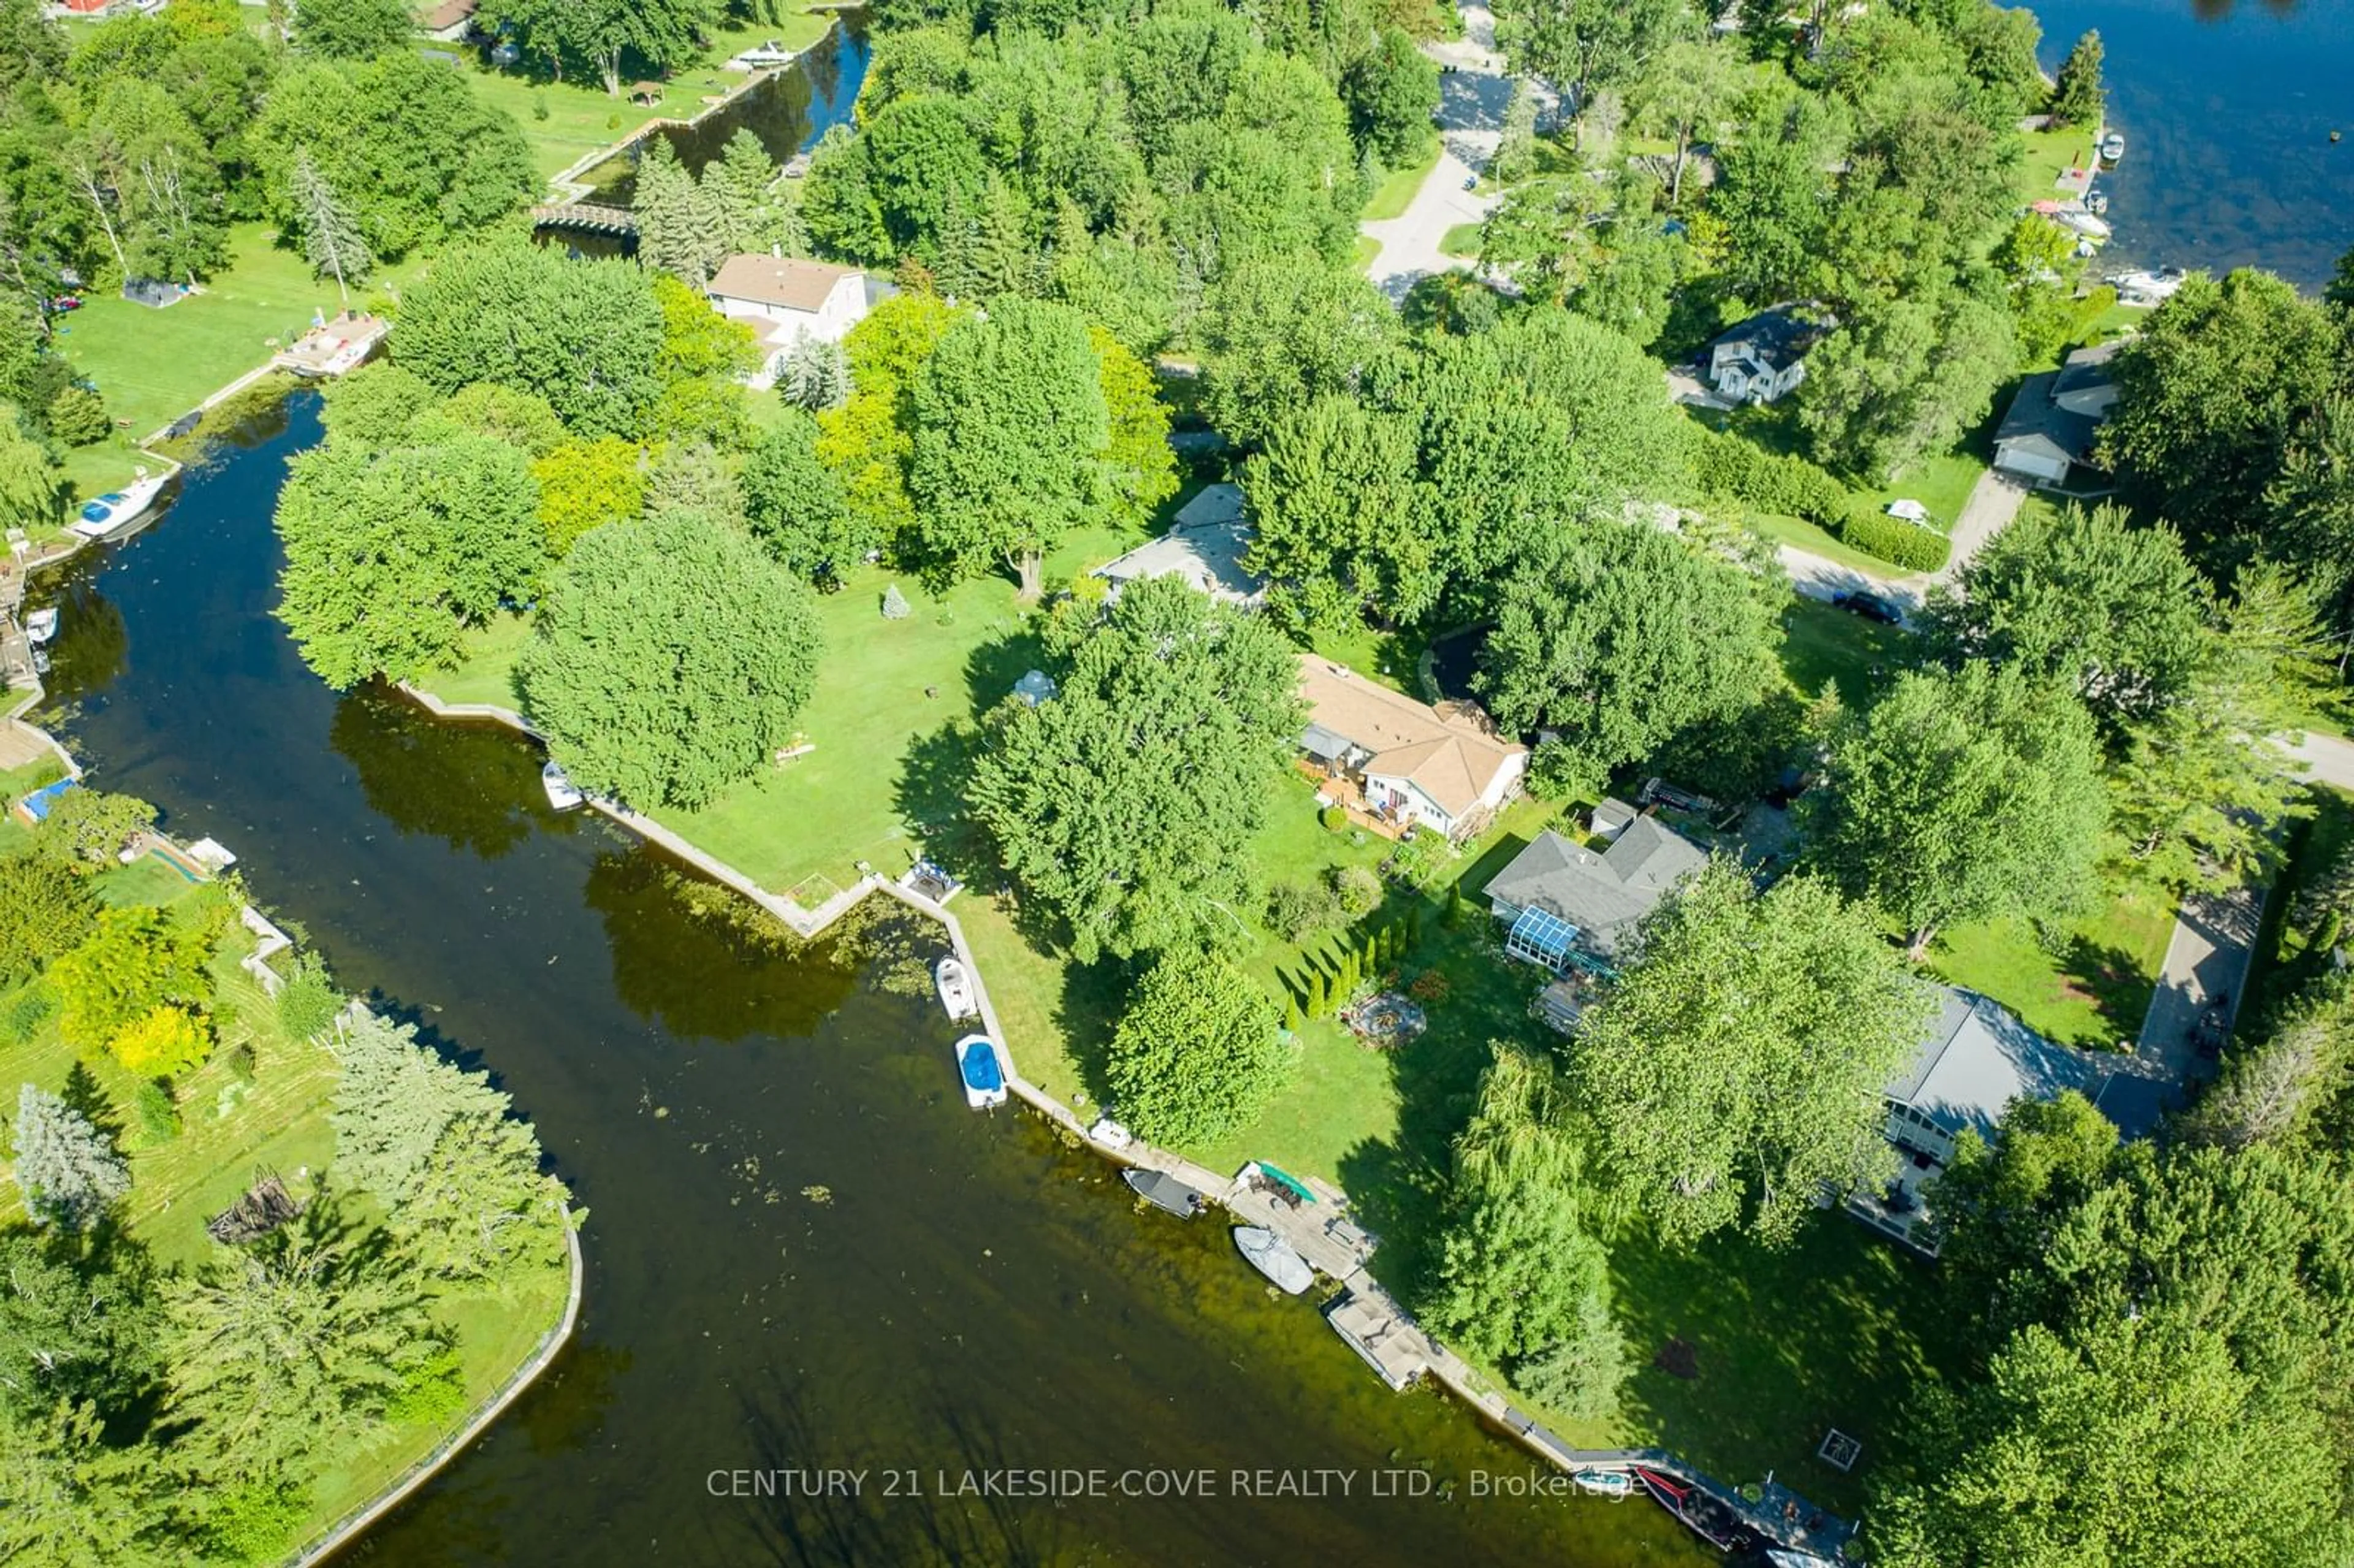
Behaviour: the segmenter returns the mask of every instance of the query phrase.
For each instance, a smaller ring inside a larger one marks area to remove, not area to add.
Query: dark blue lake
[[[2032,7],[2043,26],[2043,64],[2053,69],[2081,32],[2097,27],[2105,45],[2110,120],[2129,140],[2123,165],[2103,179],[2117,236],[2104,256],[2105,270],[2147,265],[2195,267],[2219,271],[2243,265],[2266,267],[2309,290],[2317,288],[2354,240],[2354,8],[2344,0],[2045,0]]]

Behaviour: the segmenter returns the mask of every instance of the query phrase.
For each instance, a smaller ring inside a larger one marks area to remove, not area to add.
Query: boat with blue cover
[[[985,1035],[971,1033],[958,1042],[955,1050],[965,1097],[970,1108],[984,1109],[1006,1103],[1008,1097],[1004,1075],[994,1043]]]

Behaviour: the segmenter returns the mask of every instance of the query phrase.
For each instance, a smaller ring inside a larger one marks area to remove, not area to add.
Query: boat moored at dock
[[[545,763],[541,771],[543,787],[550,807],[558,811],[568,811],[581,807],[586,801],[585,794],[569,779],[560,765],[551,759]]]
[[[954,1049],[967,1105],[975,1110],[989,1108],[1007,1103],[1008,1095],[1005,1079],[994,1042],[985,1035],[970,1034],[959,1041]]]
[[[977,1015],[978,1008],[970,975],[959,959],[950,955],[940,959],[934,969],[936,988],[945,1012],[951,1021],[958,1021]]]
[[[105,540],[125,531],[147,514],[170,476],[150,476],[143,466],[134,482],[119,492],[106,493],[83,504],[75,519],[69,525],[70,531],[92,541]]]
[[[1306,1291],[1314,1282],[1314,1270],[1302,1256],[1272,1231],[1259,1226],[1236,1226],[1232,1233],[1237,1248],[1253,1267],[1287,1294],[1297,1296]]]

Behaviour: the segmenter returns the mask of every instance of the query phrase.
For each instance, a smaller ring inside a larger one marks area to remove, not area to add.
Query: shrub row
[[[1695,476],[1705,493],[1742,503],[1755,511],[1799,517],[1832,532],[1842,528],[1849,508],[1849,493],[1834,477],[1814,463],[1795,455],[1772,452],[1736,434],[1707,431],[1692,456]]]
[[[1906,521],[1859,506],[1848,511],[1838,530],[1842,540],[1855,548],[1907,569],[1934,572],[1943,568],[1950,557],[1951,543],[1947,535]]]

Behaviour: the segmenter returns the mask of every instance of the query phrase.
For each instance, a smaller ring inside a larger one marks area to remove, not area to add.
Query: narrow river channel
[[[1215,1224],[1136,1213],[1107,1168],[1020,1114],[973,1115],[959,1096],[938,1011],[835,951],[764,952],[696,907],[666,862],[598,821],[544,810],[533,751],[505,732],[437,723],[387,694],[334,694],[308,673],[271,613],[280,556],[270,518],[288,458],[319,438],[314,397],[300,394],[191,473],[178,503],[142,536],[77,562],[46,588],[66,609],[57,662],[61,733],[103,785],[154,800],[180,835],[214,834],[239,853],[258,895],[302,927],[345,980],[427,1025],[444,1047],[497,1074],[588,1210],[586,1312],[576,1343],[479,1445],[349,1556],[385,1564],[1131,1563],[1694,1563],[1702,1555],[1649,1502],[1472,1499],[1476,1476],[1528,1478],[1530,1462],[1439,1395],[1388,1393],[1300,1300],[1271,1299]],[[1065,1470],[1110,1495],[1054,1499],[952,1497],[965,1472]],[[744,1471],[864,1470],[861,1496],[734,1497]],[[1305,1472],[1304,1495],[1237,1496],[1236,1471]]]

